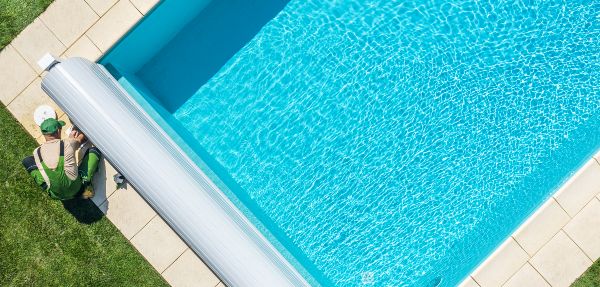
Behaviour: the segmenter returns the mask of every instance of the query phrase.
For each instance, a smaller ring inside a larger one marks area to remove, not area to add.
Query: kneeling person
[[[84,134],[75,129],[71,133],[67,139],[61,140],[61,130],[65,123],[64,121],[59,121],[53,118],[50,118],[43,121],[40,127],[45,138],[46,142],[34,150],[33,155],[28,157],[23,160],[23,164],[38,185],[48,192],[51,198],[61,200],[66,200],[78,197],[86,199],[93,197],[93,191],[91,183],[95,172],[97,171],[100,157],[100,153],[98,149],[94,147],[88,148],[78,166],[76,162],[75,152],[86,139]]]

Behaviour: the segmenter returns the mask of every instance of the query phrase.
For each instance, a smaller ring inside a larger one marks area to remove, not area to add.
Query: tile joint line
[[[165,273],[181,256],[182,258],[182,256],[186,251],[190,250],[189,245],[188,247],[186,243],[186,248],[167,266],[166,267],[163,271],[160,272],[161,275]],[[194,254],[195,256],[195,252],[192,251]],[[174,234],[174,231],[173,232]]]
[[[144,224],[144,226],[143,226],[132,236],[127,240],[129,241],[133,240],[133,238],[139,234],[152,220],[154,220],[155,217],[158,216],[158,215],[155,210],[155,214],[151,217],[149,221]],[[137,193],[137,191],[134,190],[132,191]]]

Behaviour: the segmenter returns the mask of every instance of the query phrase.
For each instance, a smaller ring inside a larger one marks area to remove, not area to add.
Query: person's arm
[[[77,149],[79,148],[81,144],[77,139],[69,137],[68,139],[64,140],[64,170],[66,174],[71,180],[75,180],[78,175],[78,171],[75,154]]]
[[[34,180],[36,184],[42,188],[44,190],[46,190],[48,186],[43,177],[38,169],[36,169],[32,171],[31,170],[30,174]]]

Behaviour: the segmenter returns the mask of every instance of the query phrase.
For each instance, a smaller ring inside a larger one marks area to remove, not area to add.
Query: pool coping
[[[462,282],[460,286],[568,286],[586,270],[600,255],[600,248],[592,243],[600,241],[600,210],[600,151],[580,169],[555,193],[542,205]],[[48,104],[57,107],[41,90],[39,83],[43,74],[34,62],[48,51],[64,57],[81,56],[95,61],[110,49],[136,23],[160,1],[158,0],[55,0],[47,10],[43,13],[0,52],[0,85],[7,88],[0,92],[0,100],[35,139],[41,143],[43,139],[36,126],[32,123],[31,114],[37,105]],[[155,269],[173,286],[185,286],[191,283],[201,286],[225,286],[202,261],[132,188],[117,189],[112,181],[115,170],[105,159],[95,182],[97,194],[94,201],[112,222]],[[61,119],[68,120],[67,116],[58,109],[58,115]]]
[[[595,155],[588,159],[582,167],[578,170],[524,222],[484,261],[462,282],[460,286],[560,286],[569,286],[587,270],[600,256],[600,246],[596,243],[600,241],[600,150]]]

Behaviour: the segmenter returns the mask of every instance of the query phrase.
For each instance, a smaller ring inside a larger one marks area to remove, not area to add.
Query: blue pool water
[[[143,60],[124,57],[128,43],[126,38],[103,61],[134,82],[142,93],[171,119],[181,134],[191,139],[205,162],[300,264],[323,285],[347,286],[454,286],[462,280],[600,146],[600,1],[389,1],[331,0],[253,1],[230,0],[205,4],[173,33],[165,33],[163,45]],[[127,61],[137,61],[135,67],[127,67]],[[143,37],[154,37],[146,31]]]

